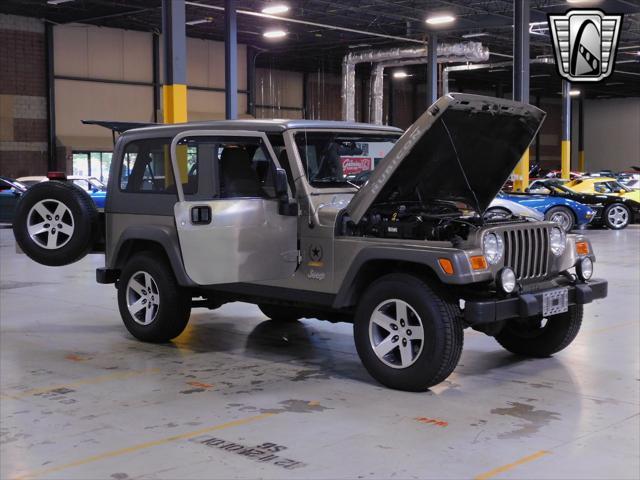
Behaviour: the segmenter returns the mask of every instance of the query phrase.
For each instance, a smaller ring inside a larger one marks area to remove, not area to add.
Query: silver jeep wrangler
[[[131,335],[146,342],[167,342],[182,333],[193,307],[215,308],[233,300],[254,303],[273,321],[294,321],[304,317],[353,322],[356,348],[365,367],[375,379],[392,388],[420,392],[446,379],[459,362],[466,326],[487,333],[512,353],[536,357],[550,356],[568,346],[579,332],[584,304],[607,295],[607,281],[591,279],[595,257],[588,239],[567,234],[553,223],[483,215],[537,132],[546,114],[532,106],[501,99],[454,93],[439,99],[406,132],[390,127],[327,121],[224,121],[141,127],[124,131],[115,146],[104,212],[98,212],[86,192],[62,180],[34,185],[20,200],[14,226],[17,243],[33,259],[45,265],[64,265],[78,260],[91,251],[104,251],[105,267],[97,270],[97,282],[116,284],[120,314]]]

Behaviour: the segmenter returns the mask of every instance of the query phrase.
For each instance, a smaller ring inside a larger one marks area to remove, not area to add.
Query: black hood
[[[373,204],[419,199],[426,203],[432,199],[459,201],[482,214],[498,193],[537,133],[545,116],[543,111],[531,105],[496,98],[464,94],[449,94],[441,98],[426,111],[404,134],[375,170],[368,181],[357,193],[347,207],[347,211],[356,224]]]

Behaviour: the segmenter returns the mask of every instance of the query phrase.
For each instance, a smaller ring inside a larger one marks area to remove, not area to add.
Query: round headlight
[[[559,256],[564,252],[566,244],[565,232],[561,228],[557,227],[552,227],[549,234],[550,246],[552,252],[555,256]]]
[[[513,292],[516,286],[516,277],[514,272],[510,267],[505,267],[499,271],[496,280],[498,286],[503,292],[508,293]]]
[[[589,257],[585,257],[576,264],[576,272],[579,278],[584,281],[588,280],[592,277],[593,273],[593,262]]]
[[[489,233],[484,236],[483,241],[483,253],[485,257],[490,264],[495,264],[502,258],[504,251],[504,243],[501,237],[493,233]]]

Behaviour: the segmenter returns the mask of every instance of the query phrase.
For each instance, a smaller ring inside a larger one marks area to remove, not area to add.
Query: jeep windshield
[[[330,132],[303,131],[294,135],[299,154],[308,180],[311,185],[318,188],[360,186],[368,180],[370,174],[391,149],[401,134]]]

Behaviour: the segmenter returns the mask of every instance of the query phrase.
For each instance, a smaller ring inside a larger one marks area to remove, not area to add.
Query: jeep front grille
[[[548,227],[533,227],[514,230],[508,230],[503,233],[505,248],[505,265],[513,269],[518,280],[525,280],[534,279],[546,276],[548,271],[549,250]]]

